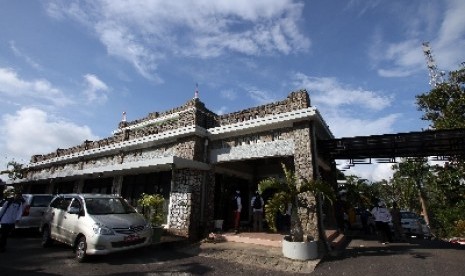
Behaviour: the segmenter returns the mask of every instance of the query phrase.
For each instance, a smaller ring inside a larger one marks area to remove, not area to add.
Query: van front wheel
[[[77,261],[79,262],[83,262],[87,259],[87,255],[86,253],[87,247],[86,238],[83,236],[79,238],[76,244],[75,251],[75,256]]]

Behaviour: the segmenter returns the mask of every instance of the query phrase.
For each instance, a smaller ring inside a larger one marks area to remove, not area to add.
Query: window
[[[56,199],[51,202],[50,207],[51,207],[63,210],[67,210],[68,207],[70,203],[72,198],[57,197]]]
[[[81,209],[81,204],[79,200],[75,198],[72,202],[70,206],[70,208],[76,208]]]
[[[277,131],[272,133],[274,134],[273,135],[272,140],[275,141],[280,140],[281,138],[281,134],[282,136],[281,132]]]
[[[53,196],[49,195],[51,196],[33,196],[32,202],[31,203],[31,207],[46,207],[48,206],[50,202],[53,197]]]

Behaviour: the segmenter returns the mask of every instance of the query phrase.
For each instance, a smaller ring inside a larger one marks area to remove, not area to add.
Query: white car
[[[52,241],[57,241],[70,245],[74,250],[77,261],[80,262],[84,261],[88,255],[101,255],[148,246],[152,243],[152,229],[150,223],[121,197],[114,195],[90,194],[67,194],[56,196],[52,201],[43,216],[41,228],[42,236],[42,245],[45,247],[50,246]]]
[[[420,223],[422,227],[422,234],[423,238],[427,239],[431,239],[433,235],[432,236],[431,230],[429,226],[423,218],[419,218]]]
[[[400,212],[401,216],[401,224],[405,235],[410,236],[424,237],[423,229],[422,225],[420,221],[420,216],[413,212],[407,211],[402,211]]]

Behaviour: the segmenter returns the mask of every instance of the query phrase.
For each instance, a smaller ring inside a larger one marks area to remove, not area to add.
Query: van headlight
[[[95,234],[100,235],[115,235],[115,232],[110,228],[101,224],[97,223],[93,225],[93,230]]]

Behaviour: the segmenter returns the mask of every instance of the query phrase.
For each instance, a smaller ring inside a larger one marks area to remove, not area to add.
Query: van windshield
[[[87,213],[91,215],[115,214],[135,213],[137,211],[133,207],[128,204],[124,199],[120,198],[86,198],[85,201]]]

